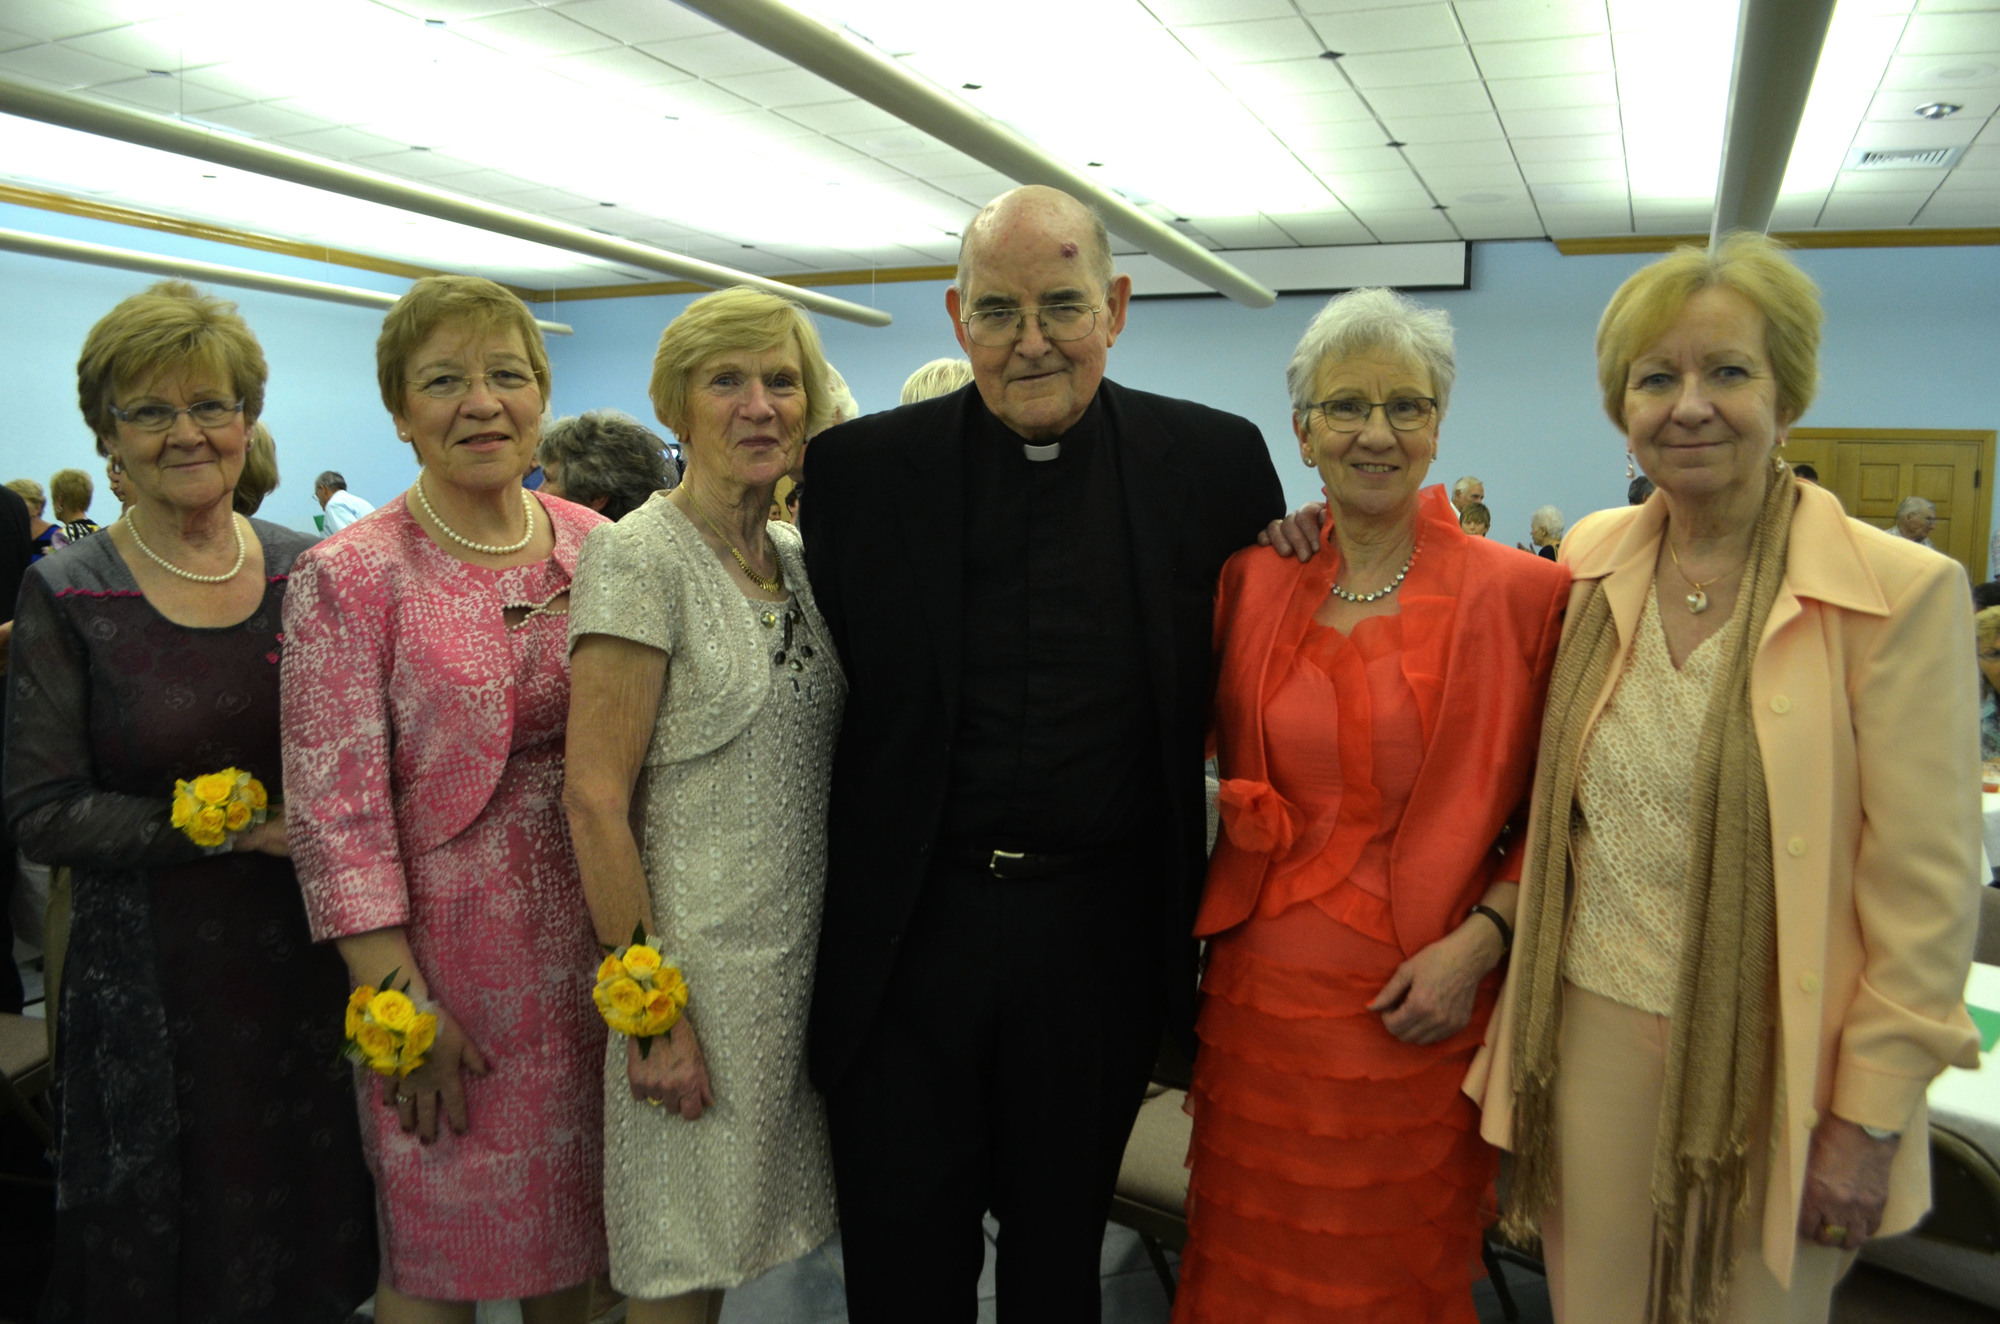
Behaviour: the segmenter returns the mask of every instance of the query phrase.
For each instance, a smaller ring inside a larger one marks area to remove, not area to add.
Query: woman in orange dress
[[[1513,922],[1526,798],[1569,575],[1557,565],[1463,533],[1442,486],[1424,489],[1454,373],[1449,319],[1386,290],[1358,290],[1331,300],[1310,326],[1287,369],[1302,460],[1320,471],[1328,499],[1323,552],[1304,564],[1262,547],[1239,553],[1224,569],[1217,611],[1218,678],[1214,714],[1223,824],[1196,929],[1209,943],[1194,1081],[1188,1241],[1175,1321],[1467,1321],[1497,1161],[1460,1086],[1490,1014]]]

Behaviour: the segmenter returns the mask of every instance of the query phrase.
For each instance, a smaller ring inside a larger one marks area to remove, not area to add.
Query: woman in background
[[[401,1081],[361,1079],[361,1111],[381,1212],[383,1274],[375,1305],[378,1324],[471,1324],[474,1300],[520,1299],[526,1324],[582,1324],[591,1277],[604,1269],[600,1076],[605,1031],[589,996],[598,957],[562,812],[562,742],[569,698],[566,630],[570,583],[584,534],[603,520],[589,510],[521,486],[534,460],[550,377],[536,320],[518,298],[489,280],[451,276],[421,278],[386,315],[377,349],[380,396],[421,468],[409,491],[303,554],[286,612],[285,755],[299,873],[316,937],[336,940],[354,983],[380,986],[393,973],[414,999],[436,1003],[439,1031],[428,1061]]]
[[[248,437],[265,397],[266,360],[234,306],[169,281],[120,303],[89,332],[78,365],[79,405],[101,448],[129,473],[135,500],[121,521],[29,569],[13,627],[5,775],[6,812],[15,838],[30,858],[72,870],[72,920],[61,986],[57,1079],[61,1129],[56,1242],[43,1319],[98,1324],[190,1324],[194,1321],[341,1324],[374,1288],[373,1210],[346,1066],[338,1058],[346,983],[336,954],[312,945],[290,860],[279,736],[281,614],[303,535],[231,513]],[[174,828],[169,814],[177,782],[235,767],[263,782],[275,812],[207,849]]]
[[[662,439],[630,416],[607,408],[559,419],[544,428],[536,459],[543,472],[542,491],[597,511],[613,523],[645,503],[654,492],[672,488],[679,480],[679,472]]]
[[[21,478],[9,481],[4,485],[21,497],[28,508],[32,548],[31,563],[39,560],[57,545],[54,540],[60,537],[60,526],[45,520],[46,498],[41,484],[32,479]]]
[[[100,526],[88,516],[94,490],[89,475],[80,469],[66,468],[56,472],[50,479],[49,496],[57,522],[63,526],[64,543],[75,543],[98,531]]]

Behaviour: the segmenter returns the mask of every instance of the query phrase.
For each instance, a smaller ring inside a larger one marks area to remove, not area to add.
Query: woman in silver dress
[[[807,585],[797,532],[766,521],[774,486],[831,412],[827,367],[814,327],[789,300],[739,286],[696,300],[662,335],[649,390],[658,416],[679,438],[687,469],[680,485],[588,537],[571,598],[572,689],[565,802],[598,939],[619,947],[641,928],[688,980],[688,1012],[643,1055],[633,1039],[613,1034],[605,1065],[606,1213],[613,1285],[629,1296],[632,1324],[717,1321],[724,1291],[821,1244],[836,1226],[822,1103],[806,1078],[805,1031],[821,911],[827,784],[846,684]]]

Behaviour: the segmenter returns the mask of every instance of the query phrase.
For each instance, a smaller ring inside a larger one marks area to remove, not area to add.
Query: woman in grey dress
[[[827,366],[811,322],[788,300],[739,286],[697,300],[663,333],[649,390],[658,416],[679,437],[687,468],[680,486],[588,536],[571,596],[572,685],[565,798],[588,902],[600,942],[621,947],[640,927],[684,973],[691,995],[685,1016],[643,1056],[632,1039],[613,1034],[605,1066],[606,1216],[613,1286],[629,1295],[632,1324],[716,1322],[724,1291],[821,1244],[836,1226],[823,1108],[806,1075],[805,1033],[821,910],[827,783],[846,684],[806,581],[797,533],[786,524],[765,525],[773,488],[831,412]]]

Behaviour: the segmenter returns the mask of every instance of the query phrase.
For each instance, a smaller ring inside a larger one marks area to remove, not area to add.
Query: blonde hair
[[[268,427],[261,421],[252,426],[246,447],[244,464],[232,497],[233,509],[246,516],[255,514],[264,498],[280,484],[278,461],[274,438]]]
[[[403,415],[407,384],[408,360],[438,327],[449,322],[462,322],[478,332],[514,330],[519,336],[545,408],[550,398],[551,374],[542,334],[531,311],[515,294],[493,281],[473,276],[441,275],[420,278],[387,312],[376,346],[378,382],[383,402],[392,415]]]
[[[973,370],[968,360],[962,357],[943,357],[924,363],[907,378],[901,390],[900,403],[905,405],[951,393],[961,388],[973,380]]]
[[[836,404],[831,387],[831,372],[815,327],[803,309],[788,299],[746,286],[735,286],[696,299],[665,329],[658,344],[648,390],[658,420],[676,434],[684,448],[689,442],[689,379],[700,364],[718,354],[735,351],[768,351],[792,341],[798,347],[807,406],[802,437],[812,437],[833,423]]]
[[[113,393],[122,388],[148,384],[178,370],[211,373],[227,378],[229,392],[241,397],[244,422],[253,424],[260,415],[269,371],[261,347],[232,302],[201,293],[189,282],[168,279],[122,301],[95,324],[86,337],[77,366],[78,405],[102,455],[109,455],[106,440],[116,434],[116,418],[110,413]]]
[[[66,511],[81,515],[87,513],[94,494],[94,486],[88,473],[80,469],[66,468],[52,474],[49,485],[49,497],[59,517]]]
[[[41,484],[31,478],[20,478],[6,482],[4,486],[21,497],[27,505],[33,517],[40,518],[46,507],[46,498]]]
[[[1765,318],[1767,351],[1777,391],[1777,411],[1782,422],[1796,422],[1817,395],[1817,360],[1823,317],[1817,285],[1785,255],[1785,246],[1760,233],[1732,232],[1712,251],[1686,245],[1644,268],[1623,282],[1608,304],[1599,324],[1596,340],[1598,374],[1605,412],[1622,430],[1625,426],[1624,401],[1631,362],[1668,331],[1692,296],[1709,288],[1729,289],[1746,299]]]

